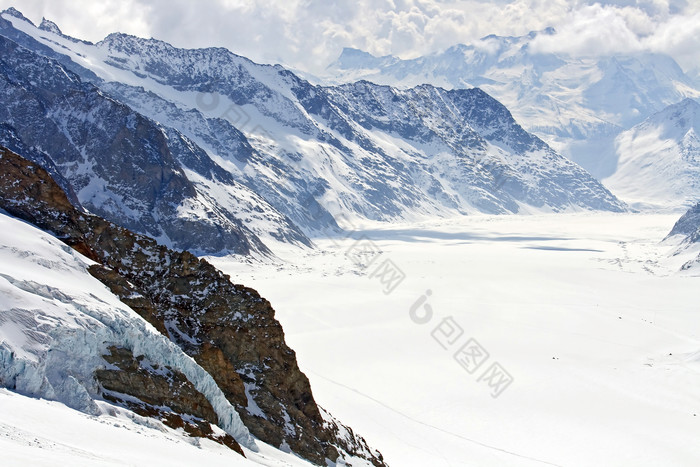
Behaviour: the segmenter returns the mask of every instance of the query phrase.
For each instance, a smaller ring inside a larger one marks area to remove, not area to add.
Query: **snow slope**
[[[57,402],[31,398],[0,388],[0,449],[3,466],[9,467],[70,465],[78,467],[140,465],[189,467],[195,465],[230,467],[246,467],[262,465],[272,467],[310,467],[310,464],[294,456],[275,449],[258,441],[259,450],[254,452],[244,448],[246,459],[215,442],[205,439],[193,439],[150,419],[146,419],[123,409],[113,407],[103,402],[96,403],[105,412],[97,416],[86,415]]]
[[[0,213],[0,385],[28,395],[60,401],[70,407],[94,415],[101,412],[94,399],[100,399],[100,391],[94,375],[95,370],[108,366],[103,357],[112,345],[129,349],[136,355],[141,355],[161,366],[168,366],[182,372],[210,402],[218,416],[221,427],[249,449],[255,449],[256,445],[234,409],[209,374],[132,310],[123,305],[105,286],[87,272],[88,260],[55,238],[27,224]]]
[[[667,209],[683,211],[700,200],[700,104],[694,99],[686,99],[681,102],[667,107],[629,130],[622,133],[615,139],[615,151],[618,161],[616,173],[602,181],[610,189],[632,206],[638,208]]]
[[[676,215],[586,213],[511,217],[475,217],[415,224],[357,225],[351,238],[315,239],[320,251],[301,256],[289,250],[284,263],[253,267],[211,258],[235,279],[253,284],[277,303],[278,315],[320,402],[364,433],[369,443],[380,447],[389,465],[404,466],[509,465],[614,466],[693,465],[700,463],[700,396],[700,311],[697,299],[698,271],[678,272],[685,259],[669,256],[674,247],[660,243],[676,220]],[[490,354],[479,370],[469,373],[453,356],[472,337]],[[514,379],[495,399],[488,379],[478,380],[492,363],[499,363]],[[353,259],[358,240],[371,242],[382,253],[368,268],[361,268]],[[377,271],[388,259],[406,276],[390,294]],[[450,326],[436,330],[450,316],[463,333],[449,334]],[[417,323],[426,312],[429,305],[434,315],[425,325]]]

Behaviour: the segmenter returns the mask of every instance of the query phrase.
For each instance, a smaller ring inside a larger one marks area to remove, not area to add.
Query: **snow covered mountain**
[[[7,10],[0,20],[0,34],[44,60],[55,60],[53,67],[76,73],[71,79],[97,86],[100,95],[129,108],[149,122],[155,122],[168,140],[168,149],[183,171],[182,185],[194,185],[192,197],[210,208],[189,208],[181,199],[177,214],[201,219],[220,218],[221,208],[268,244],[270,236],[283,241],[305,242],[299,231],[310,235],[337,227],[335,217],[342,215],[382,220],[462,213],[506,213],[579,209],[623,210],[625,206],[582,169],[556,153],[542,141],[521,129],[504,106],[479,90],[446,90],[427,85],[403,90],[363,82],[334,87],[314,86],[279,66],[259,66],[224,49],[183,50],[153,39],[147,40],[117,33],[94,45],[63,36],[55,25],[45,21],[39,29],[15,11]],[[70,162],[55,164],[62,175],[69,175]],[[250,200],[246,207],[236,207],[240,199]],[[16,129],[22,140],[26,130]],[[27,145],[46,147],[38,141]],[[199,251],[208,246],[199,242]],[[20,119],[10,115],[8,121]]]
[[[228,173],[211,161],[204,152],[176,130],[165,128],[109,97],[91,84],[84,82],[55,61],[32,52],[0,35],[1,62],[0,92],[4,106],[0,112],[0,141],[17,151],[30,147],[29,158],[50,152],[55,171],[69,182],[81,203],[91,211],[136,231],[149,235],[170,246],[206,253],[230,252],[242,254],[265,253],[270,251],[259,237],[308,244],[308,239],[287,219],[251,190],[235,182]]]
[[[681,238],[680,243],[674,253],[675,255],[692,256],[698,255],[683,264],[682,270],[696,269],[700,268],[700,202],[688,210],[676,223],[668,235],[667,240],[673,237]]]
[[[363,79],[382,84],[405,87],[428,83],[454,89],[479,87],[506,105],[525,129],[539,136],[555,149],[578,163],[598,178],[611,175],[615,167],[610,149],[612,140],[621,131],[629,128],[656,112],[687,97],[700,97],[700,85],[685,74],[672,58],[657,54],[634,54],[603,58],[574,58],[559,54],[541,52],[536,43],[544,37],[557,35],[552,28],[518,37],[487,36],[471,45],[456,45],[442,52],[408,60],[391,56],[379,57],[354,49],[345,49],[337,61],[330,65],[323,80],[347,82]]]
[[[0,148],[0,220],[2,234],[0,246],[0,385],[30,395],[58,400],[87,413],[100,413],[98,401],[108,401],[195,436],[209,438],[240,451],[238,444],[256,451],[255,438],[298,455],[318,465],[354,458],[363,465],[384,466],[381,455],[316,404],[308,380],[297,365],[295,354],[285,343],[284,334],[271,306],[256,291],[230,282],[229,277],[187,252],[176,252],[158,244],[153,240],[76,209],[46,171],[4,148]],[[61,240],[7,216],[6,212],[55,235]]]
[[[639,208],[670,209],[677,210],[686,208],[700,200],[700,103],[691,99],[686,99],[679,103],[672,105],[653,115],[638,125],[620,134],[615,140],[615,154],[618,168],[613,175],[603,180],[606,186],[631,205]]]

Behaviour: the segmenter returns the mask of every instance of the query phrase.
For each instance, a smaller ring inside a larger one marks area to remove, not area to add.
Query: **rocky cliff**
[[[667,237],[681,236],[682,240],[680,245],[674,254],[682,254],[696,252],[700,250],[700,202],[692,207],[677,221]],[[682,265],[681,270],[696,270],[700,268],[700,253],[696,257],[686,262]]]
[[[698,203],[689,209],[676,223],[669,234],[669,236],[677,235],[681,235],[686,237],[689,243],[700,242],[700,203]]]
[[[298,368],[294,352],[285,343],[283,331],[270,304],[254,290],[231,283],[228,277],[206,262],[185,251],[178,252],[159,245],[153,240],[76,209],[65,194],[44,169],[3,148],[0,152],[0,207],[12,215],[25,220],[53,234],[97,263],[89,268],[92,275],[105,284],[126,304],[179,346],[211,375],[253,435],[274,446],[285,446],[304,458],[321,465],[347,455],[361,457],[378,466],[384,465],[381,454],[369,448],[365,441],[334,419],[315,403],[308,379]],[[114,348],[104,357],[109,366],[95,376],[104,389],[103,398],[121,403],[144,413],[158,413],[167,420],[162,407],[176,408],[203,421],[211,420],[212,412],[205,402],[175,370],[154,366],[123,349]],[[186,429],[200,435],[203,423],[194,422]],[[169,421],[173,426],[183,422],[175,419]]]

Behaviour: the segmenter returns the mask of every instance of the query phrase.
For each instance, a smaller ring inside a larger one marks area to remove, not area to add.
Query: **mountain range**
[[[95,45],[66,36],[47,19],[37,28],[14,8],[0,14],[2,58],[3,141],[12,149],[25,147],[52,159],[54,171],[69,184],[84,208],[170,246],[208,254],[228,253],[266,255],[278,241],[308,247],[314,234],[336,231],[338,216],[382,220],[423,218],[435,215],[545,212],[577,209],[624,210],[626,206],[584,170],[523,129],[504,106],[479,89],[447,90],[428,85],[403,90],[364,82],[335,86],[313,85],[280,66],[261,66],[221,48],[179,50],[163,42],[114,33]]]
[[[552,28],[520,37],[487,36],[474,45],[458,45],[441,53],[406,61],[347,48],[316,85],[282,66],[259,65],[224,48],[180,49],[162,41],[115,33],[95,44],[68,36],[46,18],[38,27],[12,7],[0,15],[0,386],[29,396],[58,401],[92,416],[130,417],[158,430],[174,429],[186,439],[211,440],[243,456],[269,448],[317,465],[386,466],[383,455],[318,404],[271,304],[254,289],[238,284],[199,256],[222,255],[257,266],[288,246],[306,252],[320,235],[334,235],[353,220],[413,221],[460,215],[553,213],[594,210],[620,213],[630,209],[684,209],[697,203],[700,186],[700,87],[667,56],[642,54],[599,59],[576,59],[538,51],[537,39],[557,35]],[[700,204],[695,205],[677,222],[669,236],[680,239],[677,251],[695,255],[700,241]],[[524,246],[523,250],[569,251],[556,246]],[[700,257],[684,264],[684,271],[700,264]],[[509,236],[525,243],[538,238]]]
[[[697,101],[687,98],[652,115],[636,126],[619,134],[614,143],[614,151],[617,167],[615,174],[602,180],[611,190],[634,207],[640,209],[672,207],[680,208],[694,205],[700,198],[700,105]]]
[[[391,56],[377,57],[356,49],[345,49],[337,60],[330,65],[321,80],[332,82],[351,82],[361,79],[394,86],[409,87],[425,82],[451,89],[479,87],[506,105],[525,129],[537,135],[562,154],[579,164],[600,180],[610,176],[617,170],[613,141],[617,136],[657,112],[684,99],[700,97],[700,84],[695,77],[686,74],[670,56],[650,53],[635,53],[596,57],[573,57],[565,54],[547,52],[540,44],[545,40],[556,40],[556,30],[549,28],[522,36],[509,37],[489,35],[469,45],[459,44],[437,53],[407,60]]]

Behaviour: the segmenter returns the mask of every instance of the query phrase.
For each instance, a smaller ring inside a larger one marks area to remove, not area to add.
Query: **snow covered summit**
[[[489,35],[471,44],[459,44],[437,53],[406,60],[391,56],[375,57],[359,50],[345,49],[336,62],[330,65],[323,79],[328,82],[350,82],[365,78],[376,83],[402,87],[410,87],[426,83],[453,89],[479,87],[506,105],[521,125],[544,140],[556,150],[579,164],[599,179],[609,176],[615,171],[615,160],[612,151],[613,139],[621,132],[639,123],[652,114],[687,97],[700,98],[700,88],[692,77],[688,76],[671,57],[663,54],[636,53],[597,57],[575,57],[552,51],[550,45],[558,40],[557,33],[552,28],[516,37]]]

